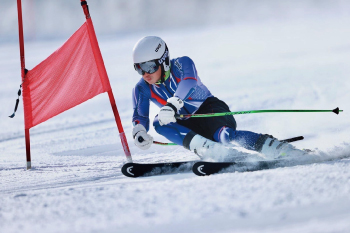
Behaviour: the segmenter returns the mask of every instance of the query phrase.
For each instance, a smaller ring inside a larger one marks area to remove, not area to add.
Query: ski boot
[[[258,140],[256,147],[256,151],[260,152],[262,154],[268,159],[279,159],[294,156],[305,155],[303,154],[309,153],[306,151],[297,149],[292,145],[286,142],[279,141],[279,140],[270,135],[262,135]]]
[[[243,160],[246,156],[245,154],[231,147],[227,147],[221,143],[215,142],[191,131],[184,139],[184,147],[188,149],[196,154],[203,160],[208,160],[208,159],[220,162],[226,161],[228,158],[237,161]]]

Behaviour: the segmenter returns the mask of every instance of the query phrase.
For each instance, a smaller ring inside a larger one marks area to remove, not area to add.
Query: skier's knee
[[[155,117],[153,122],[153,126],[155,130],[158,134],[164,135],[165,132],[169,130],[169,125],[161,125],[158,119],[158,115],[155,116],[157,117]]]
[[[224,143],[228,143],[233,140],[234,140],[236,136],[235,134],[236,132],[234,128],[226,127],[228,126],[224,126],[219,128],[218,128],[214,134],[213,137],[216,142],[220,142],[226,144]]]
[[[153,126],[156,132],[160,134],[160,130],[159,132],[160,127],[162,127],[159,122],[158,117],[158,115],[155,116],[157,117],[155,117],[153,122]]]

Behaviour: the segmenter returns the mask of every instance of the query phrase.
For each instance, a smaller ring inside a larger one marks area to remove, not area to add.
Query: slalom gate
[[[85,15],[86,21],[60,48],[31,70],[25,68],[22,10],[21,0],[17,0],[20,50],[22,84],[25,126],[26,159],[27,163],[27,169],[31,168],[30,134],[29,129],[35,126],[102,93],[107,92],[114,115],[124,152],[128,161],[132,161],[131,155],[118,111],[113,93],[100,50],[86,1],[81,0],[81,5]]]

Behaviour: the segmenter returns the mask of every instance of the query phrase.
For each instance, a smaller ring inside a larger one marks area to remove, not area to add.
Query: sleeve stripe
[[[157,100],[157,102],[158,102],[163,105],[166,105],[167,104],[166,100],[163,99],[156,94],[151,90],[151,98],[153,98]]]
[[[182,80],[192,79],[196,80],[196,81],[198,80],[194,77],[187,77]]]

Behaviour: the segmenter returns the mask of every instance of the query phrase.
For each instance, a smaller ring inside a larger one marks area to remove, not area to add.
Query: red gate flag
[[[94,56],[92,44],[90,40],[87,23],[84,23],[64,44],[46,59],[26,74],[23,84],[23,99],[25,115],[25,128],[29,129],[65,111],[90,99],[99,94],[106,92],[111,91],[111,87],[107,75],[100,76],[97,62]]]
[[[103,92],[107,92],[115,118],[123,148],[128,162],[132,162],[131,155],[118,111],[100,50],[86,0],[81,0],[81,5],[85,14],[86,22],[57,50],[41,63],[28,72],[25,68],[24,44],[21,0],[17,0],[19,37],[21,68],[24,111],[25,123],[25,135],[26,149],[27,169],[31,169],[30,136],[29,129],[65,111],[86,101]]]

